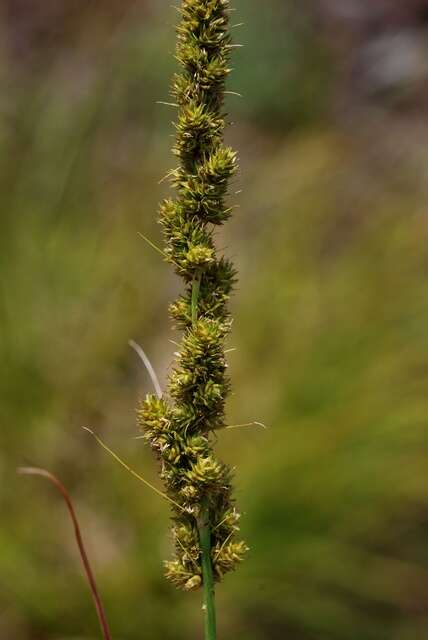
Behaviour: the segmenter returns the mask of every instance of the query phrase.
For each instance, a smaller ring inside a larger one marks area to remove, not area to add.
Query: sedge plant
[[[156,393],[147,395],[138,407],[137,416],[143,436],[159,458],[165,493],[153,486],[132,469],[91,430],[85,427],[107,451],[134,476],[170,503],[172,510],[172,535],[176,555],[165,563],[166,577],[177,587],[187,591],[202,589],[205,615],[205,640],[216,640],[215,584],[240,563],[247,551],[247,545],[238,538],[240,517],[232,495],[232,469],[216,458],[213,448],[214,435],[222,429],[248,425],[227,426],[225,420],[225,402],[230,390],[224,344],[232,326],[228,303],[237,276],[232,263],[217,251],[214,240],[215,230],[231,216],[232,209],[226,201],[229,182],[237,170],[237,154],[222,141],[226,120],[224,105],[226,79],[230,72],[229,61],[232,48],[229,23],[231,11],[229,0],[183,0],[180,8],[181,20],[178,26],[177,58],[182,69],[174,75],[172,92],[178,112],[174,152],[180,165],[169,173],[177,195],[162,202],[159,212],[166,247],[161,252],[184,282],[184,291],[169,309],[173,321],[183,334],[176,361],[169,376],[167,389],[164,395],[151,365],[141,348],[131,342],[143,360],[153,380]],[[25,467],[19,473],[42,476],[54,484],[64,499],[70,514],[86,577],[91,590],[104,640],[112,639],[70,496],[58,478],[45,469]]]
[[[231,318],[227,305],[237,276],[232,263],[217,251],[214,239],[215,230],[230,217],[232,210],[226,201],[229,182],[237,169],[237,155],[223,140],[226,118],[224,103],[226,79],[231,70],[229,65],[231,52],[230,19],[231,9],[229,0],[182,0],[176,55],[182,69],[173,77],[172,94],[178,113],[175,125],[176,137],[173,151],[180,165],[169,173],[176,196],[161,202],[160,219],[165,243],[163,254],[183,282],[183,293],[168,308],[175,326],[182,330],[182,340],[169,377],[165,395],[149,393],[138,408],[138,422],[144,437],[160,460],[161,476],[172,505],[172,535],[175,551],[174,558],[165,562],[166,577],[176,586],[187,591],[203,588],[206,640],[216,640],[214,584],[241,562],[247,550],[246,544],[237,537],[239,516],[232,495],[232,472],[230,467],[217,459],[213,450],[213,435],[225,427],[225,401],[230,390],[225,353],[225,341],[231,329]]]

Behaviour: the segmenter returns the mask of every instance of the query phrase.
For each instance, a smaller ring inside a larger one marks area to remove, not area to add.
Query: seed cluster
[[[149,394],[139,407],[138,420],[144,436],[161,461],[161,473],[168,495],[173,501],[173,534],[176,558],[166,563],[166,576],[177,586],[191,591],[202,585],[201,555],[197,521],[203,508],[208,511],[211,534],[211,556],[214,576],[217,581],[240,562],[247,549],[243,541],[236,541],[239,516],[231,496],[231,469],[213,456],[212,433],[224,426],[224,405],[229,389],[224,347],[231,323],[227,305],[235,280],[235,271],[230,261],[217,254],[213,236],[216,227],[228,219],[232,211],[225,201],[229,180],[237,169],[236,153],[222,142],[225,124],[224,103],[225,80],[230,71],[229,0],[183,0],[178,34],[177,57],[182,70],[174,76],[172,91],[178,110],[176,142],[173,151],[179,160],[179,166],[171,174],[177,197],[161,203],[160,222],[163,228],[166,258],[184,281],[185,291],[170,307],[170,316],[184,332],[176,362],[170,374],[166,399]]]

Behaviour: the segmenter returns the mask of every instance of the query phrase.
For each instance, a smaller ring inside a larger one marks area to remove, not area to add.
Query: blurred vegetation
[[[427,152],[421,133],[427,131],[423,116],[385,103],[338,115],[334,107],[340,67],[309,4],[304,12],[291,2],[252,3],[236,1],[236,38],[246,47],[235,55],[232,89],[245,97],[230,96],[228,110],[235,125],[228,133],[241,155],[239,210],[219,240],[240,267],[240,282],[234,301],[234,332],[230,362],[235,394],[228,409],[231,423],[262,419],[270,430],[233,430],[221,436],[219,449],[226,460],[237,465],[238,500],[244,512],[241,528],[252,549],[247,563],[218,589],[221,637],[286,638],[304,640],[418,640],[426,637],[428,602],[427,355],[428,351]],[[160,259],[138,236],[139,230],[160,243],[156,206],[169,187],[159,181],[171,166],[172,110],[155,102],[166,99],[173,67],[174,11],[161,2],[110,3],[81,12],[36,13],[36,4],[18,12],[2,10],[0,74],[4,89],[0,101],[0,356],[1,453],[0,458],[0,637],[10,640],[90,640],[99,634],[65,510],[50,487],[35,479],[15,478],[15,467],[26,462],[44,466],[57,473],[73,494],[116,640],[199,638],[199,594],[184,596],[165,583],[160,566],[167,544],[167,507],[107,457],[79,427],[92,426],[136,468],[157,483],[152,457],[136,439],[134,411],[138,398],[151,388],[147,375],[127,343],[131,337],[142,344],[164,380],[174,349],[166,308],[180,286]]]

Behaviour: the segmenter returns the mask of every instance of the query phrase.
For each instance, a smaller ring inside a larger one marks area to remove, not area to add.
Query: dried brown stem
[[[44,469],[32,467],[22,467],[17,469],[18,473],[24,475],[37,475],[48,479],[58,490],[62,496],[65,502],[73,523],[76,540],[88,583],[90,587],[101,629],[104,640],[112,640],[106,617],[104,608],[98,591],[95,580],[85,548],[76,514],[69,494],[64,486],[56,476]]]

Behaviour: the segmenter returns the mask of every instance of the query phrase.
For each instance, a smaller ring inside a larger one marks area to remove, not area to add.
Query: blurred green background
[[[230,359],[234,393],[227,408],[230,423],[261,420],[270,428],[225,431],[217,447],[223,458],[236,467],[236,493],[243,514],[242,531],[252,550],[245,564],[218,588],[220,638],[319,640],[421,640],[428,637],[428,250],[427,3],[423,0],[400,2],[235,0],[235,40],[246,46],[235,53],[230,88],[244,97],[228,96],[229,141],[239,152],[242,170],[235,183],[240,207],[221,235],[221,244],[239,267],[240,281],[233,302],[234,323]],[[173,65],[175,10],[164,1],[3,0],[0,10],[0,223],[0,513],[0,637],[5,640],[94,640],[100,633],[64,506],[51,487],[39,479],[16,477],[15,468],[23,463],[43,466],[58,474],[73,495],[116,640],[179,640],[200,638],[200,594],[177,593],[162,577],[162,560],[169,555],[168,507],[119,467],[80,427],[91,426],[135,468],[156,484],[158,473],[151,454],[135,436],[135,405],[151,387],[144,368],[127,345],[129,338],[141,343],[164,381],[175,349],[166,307],[180,289],[171,269],[138,237],[140,232],[161,243],[156,211],[169,186],[159,181],[175,163],[171,155],[173,109],[155,103],[167,99]]]

